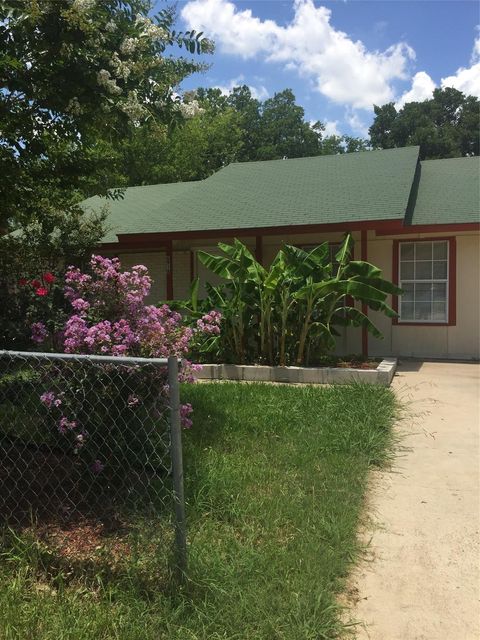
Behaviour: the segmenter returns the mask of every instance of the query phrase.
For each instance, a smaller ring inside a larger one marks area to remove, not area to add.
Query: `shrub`
[[[166,357],[173,355],[183,359],[180,376],[182,380],[193,381],[192,371],[195,366],[185,360],[190,348],[190,341],[218,330],[219,315],[215,311],[192,328],[185,325],[180,314],[165,305],[159,307],[144,304],[151,287],[151,279],[145,266],[137,265],[129,271],[122,271],[120,260],[93,255],[88,273],[72,266],[67,269],[63,281],[63,292],[70,309],[65,315],[61,332],[57,330],[59,317],[45,321],[39,316],[32,324],[32,340],[43,349],[53,335],[56,341],[60,340],[66,353],[146,357]],[[103,469],[104,461],[100,453],[87,448],[89,441],[106,442],[109,452],[114,452],[118,462],[127,453],[147,421],[155,439],[153,422],[158,421],[167,409],[169,392],[165,368],[106,364],[78,368],[75,362],[56,362],[43,368],[41,376],[42,390],[39,400],[50,424],[59,439],[70,446],[76,454],[82,454],[97,472]],[[184,427],[191,426],[191,405],[182,405],[181,418]],[[54,291],[45,287],[45,293],[41,292],[41,297],[47,299]],[[39,295],[35,282],[33,295]],[[152,456],[156,444],[152,441]]]

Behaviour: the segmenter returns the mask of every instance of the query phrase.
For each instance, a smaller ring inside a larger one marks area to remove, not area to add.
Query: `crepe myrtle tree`
[[[165,132],[173,121],[195,113],[198,105],[183,102],[173,89],[188,75],[205,66],[181,55],[173,57],[169,52],[206,53],[212,50],[212,43],[193,31],[178,33],[174,30],[175,9],[167,8],[152,16],[150,0],[1,0],[0,38],[2,53],[0,64],[0,155],[2,178],[0,189],[2,225],[27,224],[33,219],[43,219],[58,210],[66,211],[84,197],[94,194],[107,194],[112,185],[123,186],[122,177],[116,169],[116,143],[124,138],[132,128],[150,120]]]
[[[61,350],[67,353],[158,358],[174,355],[182,359],[179,381],[193,382],[193,372],[197,366],[187,360],[192,342],[202,336],[218,335],[221,316],[216,310],[200,318],[194,327],[188,326],[180,314],[165,304],[159,306],[144,304],[153,283],[146,267],[140,264],[124,271],[118,259],[93,255],[86,271],[70,265],[61,279],[48,272],[36,281],[23,280],[20,285],[28,295],[39,297],[45,306],[56,290],[62,292],[68,308],[55,319],[47,318],[45,312],[47,306],[39,307],[31,325],[31,339],[37,348],[44,350]],[[38,397],[47,421],[60,443],[83,457],[95,474],[101,472],[106,462],[99,447],[115,455],[118,461],[129,454],[122,444],[145,432],[141,422],[149,417],[159,419],[169,410],[169,391],[166,367],[155,367],[146,369],[139,364],[126,366],[119,360],[119,367],[112,363],[102,364],[88,370],[88,375],[74,362],[65,362],[45,367],[40,376],[41,390]],[[185,428],[192,427],[192,406],[187,403],[180,407],[181,422]]]
[[[64,264],[85,265],[96,244],[104,235],[105,206],[97,211],[86,211],[77,203],[94,194],[115,198],[123,195],[120,188],[128,183],[121,169],[119,145],[134,130],[147,123],[160,139],[171,127],[196,113],[199,107],[195,100],[185,100],[173,90],[190,73],[203,69],[204,65],[192,59],[191,55],[212,51],[212,43],[193,31],[179,33],[174,30],[175,12],[169,7],[152,16],[152,2],[145,0],[0,0],[0,172],[0,298],[8,297],[13,303],[0,309],[0,343],[5,346],[20,345],[25,337],[22,329],[27,296],[14,297],[19,291],[17,283],[23,276],[31,280]]]
[[[226,281],[216,287],[207,284],[208,299],[198,306],[198,285],[193,286],[190,309],[216,308],[222,312],[221,333],[211,338],[207,346],[218,357],[238,363],[259,362],[272,365],[307,364],[312,351],[322,354],[333,350],[339,326],[361,326],[380,339],[382,334],[367,315],[355,306],[355,301],[393,318],[396,314],[387,303],[388,296],[401,294],[401,290],[383,277],[380,269],[365,261],[352,260],[353,238],[348,233],[332,261],[328,243],[324,243],[308,251],[287,244],[278,252],[269,268],[262,266],[243,243],[236,239],[232,245],[218,243],[223,255],[212,255],[202,251],[198,254],[202,264]]]

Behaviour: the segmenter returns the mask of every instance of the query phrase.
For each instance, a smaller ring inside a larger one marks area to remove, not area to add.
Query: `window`
[[[443,324],[448,323],[449,271],[449,240],[440,240],[438,241],[399,242],[399,271],[398,276],[399,286],[404,290],[399,302],[399,322],[430,323],[436,323]]]

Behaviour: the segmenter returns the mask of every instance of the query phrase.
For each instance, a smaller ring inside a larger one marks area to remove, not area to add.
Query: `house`
[[[190,283],[195,276],[215,282],[215,276],[209,276],[195,255],[199,249],[215,252],[217,243],[240,238],[255,252],[258,260],[267,265],[284,242],[305,247],[327,241],[334,247],[348,230],[355,238],[355,257],[370,261],[383,270],[385,277],[397,282],[404,290],[404,296],[391,302],[400,315],[393,321],[370,310],[371,318],[384,334],[384,341],[374,338],[361,329],[348,328],[338,341],[338,352],[447,358],[480,358],[480,272],[479,157],[420,161],[418,146],[395,149],[317,157],[231,164],[203,181],[127,188],[123,200],[112,201],[108,220],[109,230],[103,239],[102,250],[106,255],[119,255],[125,267],[145,263],[156,282],[151,297],[153,301],[187,297]],[[88,208],[104,203],[97,197],[83,203]]]

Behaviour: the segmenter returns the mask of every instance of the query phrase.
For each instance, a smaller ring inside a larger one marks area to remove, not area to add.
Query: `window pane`
[[[433,258],[436,260],[446,260],[447,258],[447,242],[443,241],[441,242],[435,242],[433,245]]]
[[[412,243],[401,243],[400,246],[400,256],[402,260],[413,260],[414,258],[414,244]]]
[[[420,280],[432,280],[432,262],[415,262],[415,279]]]
[[[402,299],[401,306],[401,310],[400,317],[401,315],[401,320],[406,321],[415,319],[414,318],[413,313],[414,307],[413,302],[406,302]]]
[[[414,287],[415,287],[414,283],[402,283],[401,287],[403,290],[402,299],[402,303],[407,302],[413,302],[414,300]]]
[[[416,260],[432,260],[432,243],[430,242],[426,243],[420,242],[416,244]]]
[[[400,277],[402,280],[405,279],[414,279],[414,262],[401,262],[400,267]]]
[[[433,264],[433,278],[436,279],[446,279],[447,277],[447,262],[445,261],[434,261]]]
[[[446,283],[433,283],[432,288],[433,300],[436,301],[445,301],[446,299],[446,294],[447,292],[446,287]]]
[[[431,320],[431,302],[415,302],[415,320]]]
[[[415,302],[428,302],[431,300],[432,292],[432,283],[415,283]]]
[[[432,320],[441,322],[442,321],[447,322],[447,314],[446,301],[442,302],[434,302],[433,307]]]

